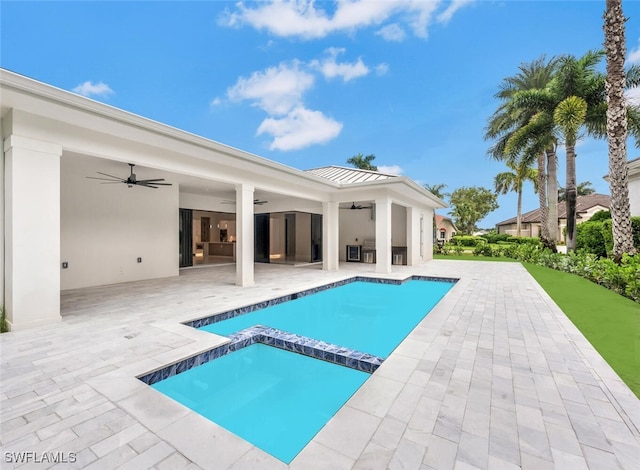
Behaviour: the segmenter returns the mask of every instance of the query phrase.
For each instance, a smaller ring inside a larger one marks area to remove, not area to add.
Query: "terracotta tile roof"
[[[341,183],[356,183],[368,181],[382,180],[397,177],[394,175],[389,175],[376,171],[364,170],[353,168],[349,168],[337,166],[328,166],[311,169],[305,171],[311,174]]]
[[[578,219],[581,214],[598,205],[602,206],[608,209],[611,204],[611,199],[609,195],[597,194],[578,196],[576,203],[576,208]],[[540,223],[541,221],[540,208],[522,214],[521,223]],[[563,201],[558,204],[558,218],[561,219],[566,218],[566,207]],[[515,224],[517,217],[513,217],[498,223],[497,226]]]

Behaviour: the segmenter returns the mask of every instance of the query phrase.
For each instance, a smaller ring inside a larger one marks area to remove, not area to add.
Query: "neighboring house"
[[[636,158],[628,162],[628,184],[631,216],[640,216],[640,158]]]
[[[0,178],[4,183],[0,192],[0,235],[0,304],[4,304],[12,330],[60,320],[60,291],[178,275],[180,267],[224,261],[235,264],[235,283],[240,286],[254,285],[254,262],[321,263],[324,270],[337,270],[349,247],[354,253],[366,246],[376,272],[391,273],[392,263],[414,265],[432,258],[432,225],[434,210],[447,205],[408,177],[332,167],[304,172],[7,71],[0,68],[0,126],[3,144]],[[152,189],[139,181],[160,179],[167,185]]]
[[[588,220],[597,212],[610,209],[611,201],[610,196],[599,194],[577,196],[576,207],[578,224]],[[538,237],[540,233],[541,221],[540,209],[536,209],[522,214],[521,221],[521,236],[530,237]],[[497,224],[496,226],[498,233],[504,233],[516,236],[517,232],[516,216]],[[563,201],[558,204],[558,221],[559,235],[563,241],[565,237],[563,232],[566,225],[566,206]]]
[[[455,225],[452,220],[448,217],[441,215],[437,214],[435,215],[436,221],[436,237],[438,242],[446,242],[450,241],[453,236],[457,234],[457,229]]]

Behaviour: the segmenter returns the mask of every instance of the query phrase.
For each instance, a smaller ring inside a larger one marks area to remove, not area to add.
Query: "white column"
[[[40,325],[60,320],[60,160],[63,148],[59,145],[12,135],[4,141],[4,277],[5,289],[4,300],[8,321],[12,330]]]
[[[434,231],[434,209],[430,208],[423,216],[424,220],[423,248],[423,261],[432,260],[433,258],[433,253],[434,239],[433,235]],[[435,236],[438,236],[437,232]]]
[[[337,202],[323,202],[323,270],[339,270],[339,206]]]
[[[418,264],[419,260],[420,247],[419,226],[418,211],[410,206],[405,208],[406,210],[406,233],[407,255],[407,265],[412,266]]]
[[[376,244],[376,272],[383,273],[390,273],[391,271],[391,208],[391,201],[388,197],[381,199],[376,199],[375,204],[376,219],[375,222]]]
[[[236,250],[236,285],[241,286],[250,286],[254,284],[254,194],[254,190],[253,186],[242,184],[236,185],[236,229],[237,233]]]

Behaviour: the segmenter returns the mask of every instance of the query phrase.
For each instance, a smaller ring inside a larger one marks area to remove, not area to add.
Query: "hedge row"
[[[583,250],[596,255],[601,258],[611,256],[613,248],[613,241],[612,222],[610,218],[608,219],[596,216],[607,212],[601,211],[596,214],[588,221],[577,225],[576,229],[576,250]],[[634,246],[640,250],[640,217],[632,217],[631,220]]]
[[[572,252],[568,254],[554,253],[547,249],[543,249],[529,245],[521,245],[514,251],[506,255],[523,262],[527,262],[579,275],[640,303],[640,255],[633,256],[623,255],[620,266],[608,258],[600,258],[594,254],[583,251]]]

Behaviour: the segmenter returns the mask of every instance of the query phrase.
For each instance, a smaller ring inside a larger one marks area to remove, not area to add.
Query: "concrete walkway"
[[[640,402],[519,263],[433,261],[417,267],[394,266],[394,279],[416,274],[461,278],[459,282],[290,464],[291,469],[517,469],[640,468]],[[180,325],[185,321],[360,274],[372,275],[373,265],[347,263],[337,272],[324,272],[315,267],[256,266],[256,287],[236,288],[233,266],[183,270],[181,277],[65,292],[62,297],[63,321],[51,326],[1,335],[0,443],[2,448],[2,468],[36,468],[279,469],[287,466],[243,440],[185,408],[137,380],[135,376],[215,346],[226,339]],[[65,463],[35,463],[54,457],[76,461]],[[31,462],[21,465],[12,462],[20,451]]]

